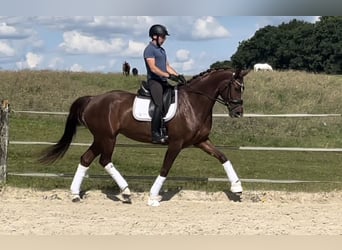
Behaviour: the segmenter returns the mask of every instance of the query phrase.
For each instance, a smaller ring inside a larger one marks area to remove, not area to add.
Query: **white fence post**
[[[7,166],[7,157],[9,134],[8,132],[9,128],[9,104],[8,100],[3,100],[1,104],[0,111],[0,184],[6,184]]]

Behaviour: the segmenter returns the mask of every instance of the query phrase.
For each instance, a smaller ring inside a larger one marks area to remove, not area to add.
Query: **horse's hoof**
[[[242,193],[243,189],[241,183],[241,181],[240,180],[236,181],[237,182],[231,184],[231,192],[235,194],[240,196]]]
[[[120,194],[120,199],[121,199],[123,203],[130,204],[132,203],[131,198],[131,193],[129,188],[127,186]]]
[[[122,195],[122,200],[123,198],[122,202],[126,204],[132,204],[131,196],[126,195]]]
[[[73,195],[72,200],[72,202],[76,203],[81,201],[81,197],[78,195]]]
[[[162,196],[158,195],[158,196],[149,197],[147,205],[148,204],[150,206],[151,206],[155,207],[160,206],[160,201],[162,200]]]
[[[120,197],[120,199],[123,203],[128,204],[132,204],[131,195],[125,194],[121,194]]]

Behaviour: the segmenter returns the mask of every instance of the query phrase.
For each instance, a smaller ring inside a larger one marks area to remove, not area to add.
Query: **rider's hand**
[[[178,76],[177,76],[173,74],[169,74],[168,80],[169,79],[172,81],[178,82],[179,80]]]
[[[185,85],[187,82],[184,76],[185,75],[178,75],[178,82],[183,85]]]

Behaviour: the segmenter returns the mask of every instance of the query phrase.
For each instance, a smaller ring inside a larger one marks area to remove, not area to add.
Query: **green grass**
[[[214,118],[211,138],[215,145],[226,146],[221,149],[231,160],[240,178],[247,179],[301,180],[318,181],[323,183],[278,184],[252,183],[244,182],[244,189],[251,190],[322,191],[342,190],[342,154],[329,152],[291,152],[269,151],[241,151],[232,149],[240,146],[303,147],[342,148],[342,117],[314,117],[312,118],[244,118],[240,119],[222,118]],[[0,98],[10,100],[12,110],[67,111],[71,103],[79,96],[100,93],[114,89],[125,89],[132,92],[136,91],[143,76],[137,78],[131,77],[127,78],[117,74],[83,73],[39,71],[23,71],[21,72],[0,72],[1,91]],[[341,113],[342,81],[341,76],[328,76],[289,71],[290,72],[251,72],[246,78],[246,89],[244,99],[246,113]],[[63,173],[72,176],[86,147],[72,146],[63,159],[52,165],[46,166],[37,163],[37,159],[45,146],[37,145],[9,145],[8,172]],[[12,112],[10,116],[10,141],[39,141],[56,142],[63,133],[66,116],[54,115],[40,115],[24,114]],[[114,163],[124,176],[158,176],[166,148],[151,148],[142,143],[143,147],[117,147],[113,159]],[[226,177],[221,164],[215,159],[198,149],[190,148],[181,152],[170,172],[169,177]],[[71,178],[38,178],[10,176],[7,181],[7,185],[45,189],[58,188],[69,188]],[[165,188],[182,188],[206,190],[228,190],[228,183],[215,183],[184,181],[167,181]],[[109,177],[98,179],[94,178],[86,179],[83,188],[102,189],[116,187]],[[128,179],[133,190],[148,190],[152,184],[153,179],[140,180]],[[91,143],[91,134],[84,128],[79,128],[75,142]],[[89,171],[90,176],[107,175],[96,160]],[[138,144],[120,135],[118,144]],[[227,108],[218,104],[214,108],[216,113],[225,113]]]

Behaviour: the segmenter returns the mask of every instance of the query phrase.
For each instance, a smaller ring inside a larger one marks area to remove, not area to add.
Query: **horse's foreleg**
[[[165,155],[162,168],[161,169],[160,174],[156,179],[150,190],[150,196],[148,200],[148,205],[151,206],[159,206],[162,198],[159,194],[160,191],[172,166],[173,163],[176,158],[181,150],[181,147],[173,147],[169,145],[169,147]]]
[[[205,141],[195,145],[207,153],[216,158],[221,162],[227,175],[229,180],[231,183],[231,191],[234,193],[240,193],[243,191],[241,183],[231,163],[224,154],[220,151],[212,144],[210,140]]]

